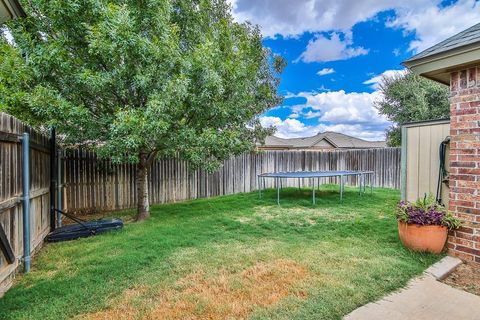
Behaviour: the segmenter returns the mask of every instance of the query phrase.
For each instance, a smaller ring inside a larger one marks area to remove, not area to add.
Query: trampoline
[[[260,199],[262,196],[262,192],[265,187],[265,179],[270,178],[275,179],[277,190],[277,204],[280,204],[280,191],[282,187],[282,179],[290,179],[295,178],[300,180],[306,178],[311,179],[315,182],[315,179],[317,179],[317,188],[319,189],[321,178],[339,177],[339,183],[340,199],[342,202],[343,197],[345,178],[349,176],[356,176],[360,178],[359,189],[359,193],[365,193],[366,189],[366,177],[369,176],[370,188],[371,194],[373,191],[373,187],[374,171],[353,171],[347,170],[345,171],[308,171],[286,172],[282,172],[264,173],[257,175],[258,187]],[[315,184],[313,183],[312,197],[313,204],[316,204],[315,193]]]

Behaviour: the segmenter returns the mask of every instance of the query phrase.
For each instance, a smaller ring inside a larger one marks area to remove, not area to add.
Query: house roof
[[[475,25],[445,40],[425,50],[405,61],[408,62],[416,60],[441,53],[447,51],[457,48],[476,43],[480,41],[480,23]]]
[[[386,147],[386,141],[368,141],[346,135],[341,133],[331,132],[326,131],[310,137],[285,139],[274,136],[267,137],[263,146],[268,147],[300,148],[308,148],[312,147],[323,140],[327,142],[336,148],[377,148]]]
[[[404,65],[416,73],[431,79],[448,85],[450,80],[450,74],[454,69],[467,68],[480,62],[480,22],[471,27],[433,46],[423,51],[403,62]]]

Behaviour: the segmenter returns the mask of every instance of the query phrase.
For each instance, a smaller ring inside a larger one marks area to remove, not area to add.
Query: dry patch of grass
[[[124,291],[122,297],[115,303],[115,307],[106,310],[80,316],[78,319],[93,320],[97,320],[101,319],[106,320],[125,320],[136,319],[138,318],[139,310],[136,305],[134,307],[134,301],[144,296],[147,291],[147,287],[138,287],[130,288]]]
[[[148,310],[140,313],[142,308],[133,307],[132,301],[142,295],[143,291],[135,290],[127,290],[118,305],[114,308],[87,315],[84,319],[201,319],[245,319],[257,308],[266,308],[275,305],[288,296],[305,297],[307,293],[295,287],[309,275],[305,267],[291,260],[278,259],[270,262],[259,262],[248,268],[238,272],[230,272],[224,269],[214,275],[208,275],[201,271],[195,272],[177,281],[174,287],[158,291]]]

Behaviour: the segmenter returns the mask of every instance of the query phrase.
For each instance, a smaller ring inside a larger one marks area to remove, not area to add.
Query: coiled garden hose
[[[448,187],[449,183],[449,179],[448,177],[449,173],[446,168],[446,153],[447,147],[450,142],[450,136],[447,136],[441,143],[439,149],[439,158],[440,162],[439,167],[439,174],[437,186],[436,200],[439,204],[443,204],[442,201],[442,184],[445,183]]]

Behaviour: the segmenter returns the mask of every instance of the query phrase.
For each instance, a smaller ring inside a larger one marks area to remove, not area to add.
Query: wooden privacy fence
[[[202,170],[191,171],[187,162],[174,158],[164,158],[154,162],[149,173],[149,191],[151,203],[164,203],[253,191],[257,189],[257,175],[266,172],[292,171],[335,170],[370,170],[375,172],[375,186],[400,188],[400,149],[396,148],[331,151],[268,151],[240,155],[225,161],[223,167],[215,173],[209,174]],[[29,154],[30,190],[26,198],[30,206],[30,253],[38,249],[55,222],[50,215],[50,158],[49,139],[26,126],[16,119],[0,112],[0,250],[0,296],[12,283],[15,272],[24,255],[22,205],[23,190],[22,169],[22,150],[21,135],[26,131],[30,136],[30,147],[25,154]],[[63,158],[59,163],[59,180],[61,188],[56,199],[56,206],[70,213],[105,211],[135,207],[136,194],[135,164],[113,164],[108,160],[99,160],[94,153],[81,150],[60,151]],[[291,179],[284,182],[283,186],[309,186],[311,181],[307,179],[302,181]],[[349,177],[346,184],[357,185],[358,181],[356,177]],[[266,187],[273,187],[275,182],[266,180]],[[326,182],[336,182],[334,178],[328,178]],[[5,242],[11,250],[5,250]],[[12,262],[5,258],[10,257]]]
[[[191,171],[185,161],[173,158],[164,158],[155,162],[149,171],[149,193],[151,203],[164,203],[253,191],[257,189],[257,174],[278,171],[346,170],[371,170],[375,172],[374,178],[375,186],[400,189],[400,148],[380,148],[378,149],[363,149],[332,151],[265,151],[258,153],[244,154],[225,161],[223,167],[217,172],[209,174],[201,170]],[[130,164],[124,165],[116,165],[107,160],[99,160],[94,153],[78,150],[66,152],[64,159],[64,188],[63,197],[65,210],[71,213],[115,210],[135,207],[136,194],[135,179],[135,166]],[[310,180],[287,179],[282,185],[286,186],[309,186]],[[358,185],[358,179],[350,176],[347,180],[347,185]],[[274,187],[274,181],[267,178],[266,187]],[[327,178],[324,182],[336,182],[335,178]]]
[[[23,256],[23,230],[22,207],[22,173],[21,166],[22,160],[21,135],[25,132],[30,133],[30,235],[30,248],[32,252],[37,249],[50,229],[49,212],[49,184],[50,180],[48,138],[33,131],[16,119],[0,112],[0,223],[6,235],[6,239],[11,247],[15,258],[13,263],[9,263],[0,251],[0,296],[12,283],[15,271]]]

